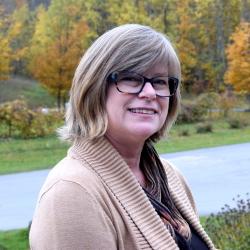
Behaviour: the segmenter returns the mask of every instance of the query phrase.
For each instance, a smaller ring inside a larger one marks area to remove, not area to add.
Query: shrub
[[[212,116],[212,109],[219,107],[221,99],[220,95],[218,93],[212,92],[207,92],[209,93],[204,93],[199,96],[198,101],[199,105],[210,112],[209,113],[210,119]]]
[[[177,118],[177,124],[181,124],[192,123],[198,122],[202,120],[203,115],[205,115],[207,111],[196,102],[195,102],[193,103],[192,103],[184,105],[182,104],[180,112]]]
[[[207,219],[205,224],[205,228],[208,234],[211,238],[215,246],[220,249],[227,250],[250,250],[250,199],[247,193],[247,200],[245,201],[238,196],[239,200],[237,202],[237,208],[230,208],[227,204],[221,209],[224,210],[216,215],[212,215]]]
[[[235,95],[233,91],[226,91],[222,93],[221,92],[220,108],[223,112],[224,113],[224,117],[227,117],[229,112],[229,110],[233,108],[237,102],[236,96]]]
[[[212,123],[207,121],[207,122],[202,123],[198,123],[196,126],[196,132],[199,133],[211,133],[213,129],[212,127]]]
[[[23,101],[19,100],[14,100],[16,101],[4,103],[0,105],[0,121],[8,126],[9,134],[9,136],[12,136],[12,131],[13,127],[16,129],[21,130],[26,128],[29,127],[30,123],[34,116],[33,112],[27,108],[27,103]]]
[[[63,124],[64,121],[63,116],[65,115],[57,111],[49,110],[49,112],[47,113],[43,113],[41,108],[39,108],[36,112],[36,116],[32,124],[32,127],[33,129],[36,133],[36,137],[45,137],[52,134],[55,130],[57,128]]]
[[[8,126],[8,134],[10,138],[14,129],[19,132],[19,136],[25,139],[29,138],[44,137],[51,135],[54,132],[55,128],[61,126],[63,122],[63,114],[57,111],[50,110],[47,114],[42,113],[42,107],[35,112],[28,109],[26,102],[18,100],[14,100],[16,101],[5,103],[0,105],[0,121]],[[2,135],[4,135],[7,133],[5,131],[1,131]]]
[[[181,136],[189,136],[189,129],[185,128],[182,129],[181,128],[178,132],[178,135]]]
[[[227,120],[227,121],[230,127],[230,128],[237,129],[238,129],[248,126],[249,123],[247,119],[242,118],[238,117],[232,117]]]

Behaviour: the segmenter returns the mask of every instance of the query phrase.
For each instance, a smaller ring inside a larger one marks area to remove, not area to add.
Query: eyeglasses
[[[169,97],[174,95],[178,87],[179,81],[179,79],[174,77],[168,76],[157,76],[150,79],[143,76],[139,74],[132,72],[121,71],[119,72],[114,72],[109,75],[110,79],[114,80],[117,90],[122,93],[131,94],[138,94],[142,91],[144,87],[147,82],[151,83],[151,84],[154,89],[157,96],[162,97]]]

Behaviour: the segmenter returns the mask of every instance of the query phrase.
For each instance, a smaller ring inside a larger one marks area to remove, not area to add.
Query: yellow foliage
[[[67,63],[61,63],[71,56],[70,60],[74,66],[86,47],[106,31],[119,25],[129,23],[138,23],[151,26],[161,32],[167,34],[176,45],[181,63],[184,86],[188,86],[186,90],[193,91],[195,86],[201,86],[201,91],[219,91],[224,88],[223,75],[226,67],[229,66],[224,78],[227,83],[233,84],[235,90],[247,89],[249,93],[249,54],[247,44],[249,40],[249,29],[242,24],[231,37],[233,43],[229,45],[226,52],[229,65],[225,59],[224,48],[229,39],[231,33],[239,23],[241,10],[243,5],[241,0],[229,0],[225,1],[213,0],[194,0],[190,1],[182,0],[177,1],[173,0],[125,0],[52,0],[47,9],[40,5],[34,13],[29,8],[26,0],[12,0],[15,4],[15,11],[11,17],[7,15],[3,16],[4,10],[0,10],[0,79],[6,79],[11,71],[10,64],[14,65],[14,73],[27,73],[27,71],[17,70],[18,67],[27,70],[27,63],[32,69],[37,65],[47,72],[53,65],[65,72],[64,68]],[[72,36],[80,20],[84,21],[89,27],[88,32],[78,30],[78,34],[74,39],[77,46],[69,46],[68,56],[60,54],[56,47],[67,47],[64,40],[67,35]],[[47,83],[43,80],[42,85],[56,96],[56,92],[49,87],[57,83]],[[46,76],[39,76],[36,69],[36,77],[44,80]],[[71,74],[65,73],[70,78]],[[63,86],[69,86],[66,82]],[[76,60],[72,58],[76,55]],[[53,55],[55,59],[51,60]]]
[[[250,94],[250,23],[242,22],[237,28],[235,32],[231,36],[231,40],[234,42],[228,46],[226,50],[227,58],[229,62],[229,66],[225,74],[224,78],[226,83],[231,84],[236,91],[246,90]]]
[[[19,22],[14,22],[11,17],[10,15],[4,13],[4,9],[0,9],[0,79],[2,80],[6,80],[9,78],[9,74],[12,69],[10,66],[10,62],[13,60],[19,60],[20,56],[21,56],[26,52],[27,48],[25,48],[14,50],[11,48],[11,44],[20,31],[21,25]]]
[[[9,20],[7,15],[4,14],[4,9],[2,8],[0,8],[0,80],[6,80],[9,78],[8,73],[9,73],[11,69],[9,65],[12,57],[11,52],[10,42],[10,38],[6,33],[6,28],[8,21]]]

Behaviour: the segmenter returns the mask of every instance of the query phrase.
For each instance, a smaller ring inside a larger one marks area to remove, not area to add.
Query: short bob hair
[[[79,137],[84,137],[92,140],[104,135],[107,129],[108,123],[106,108],[106,92],[108,84],[107,80],[110,73],[117,71],[130,71],[142,74],[154,66],[159,63],[167,66],[169,75],[180,79],[181,73],[179,60],[167,36],[162,34],[147,26],[135,24],[127,24],[115,28],[105,33],[97,39],[87,51],[81,60],[76,70],[70,92],[70,97],[69,106],[66,115],[66,121],[65,125],[57,130],[60,139],[72,142]],[[178,86],[176,94],[170,97],[168,114],[164,124],[161,129],[149,138],[154,142],[166,136],[176,119],[180,103],[180,91]]]

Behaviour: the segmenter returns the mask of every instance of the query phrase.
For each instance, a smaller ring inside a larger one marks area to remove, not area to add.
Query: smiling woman
[[[166,120],[167,114],[168,114],[169,98],[157,97],[154,87],[156,85],[152,85],[148,82],[145,82],[145,85],[135,94],[123,94],[118,92],[114,82],[110,81],[107,91],[106,104],[106,108],[108,119],[108,127],[105,136],[113,145],[117,142],[122,146],[128,145],[129,150],[133,150],[134,154],[133,158],[139,161],[141,150],[147,138],[156,133],[161,129]],[[157,64],[157,65],[144,73],[148,77],[154,77],[160,75],[167,75],[168,68]],[[135,166],[131,168],[132,172],[134,170],[141,174],[141,180],[144,176],[138,167],[139,162],[135,162]],[[127,151],[121,148],[120,153],[125,157]],[[142,182],[146,184],[146,179]],[[167,89],[166,82],[165,85]]]
[[[213,244],[200,224],[195,204],[192,195],[184,178],[177,168],[165,160],[160,159],[152,143],[166,136],[175,120],[177,115],[180,99],[179,80],[181,75],[178,57],[167,37],[146,26],[130,24],[121,26],[107,32],[95,41],[85,54],[77,68],[70,93],[70,105],[67,111],[65,125],[57,131],[62,139],[72,141],[73,145],[68,152],[68,156],[59,163],[50,173],[41,191],[31,228],[30,237],[31,249],[107,249],[114,250],[155,249],[159,250],[168,249],[201,250],[214,249]]]

